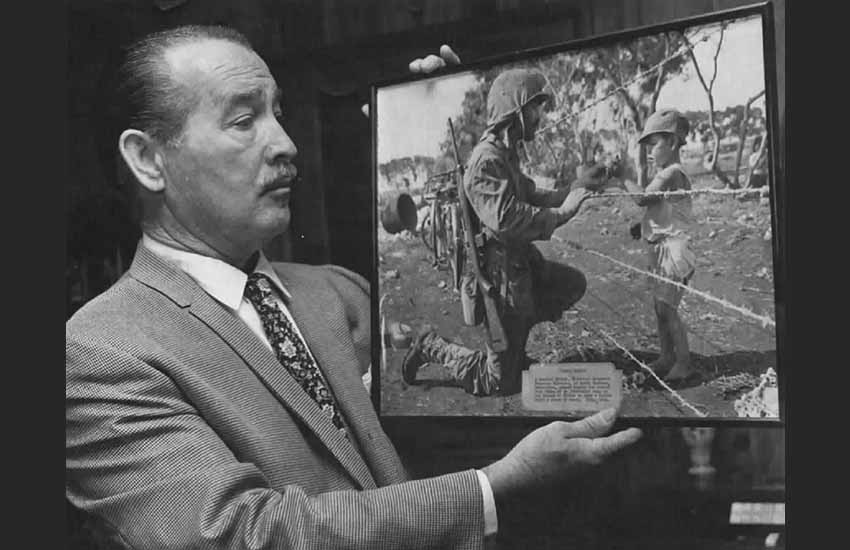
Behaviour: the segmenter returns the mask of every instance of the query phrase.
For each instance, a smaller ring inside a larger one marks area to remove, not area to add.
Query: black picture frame
[[[625,425],[668,426],[784,426],[787,405],[783,374],[787,371],[789,333],[786,313],[787,273],[787,211],[785,183],[781,171],[773,6],[769,1],[758,4],[710,13],[521,51],[445,68],[431,74],[417,74],[375,82],[371,87],[372,165],[373,245],[375,262],[372,274],[372,351],[371,392],[374,405],[383,421],[395,425],[426,426],[504,423],[532,427],[557,419],[574,420],[586,414],[567,414],[562,412],[502,413],[434,412],[440,404],[428,406],[424,413],[413,410],[399,412],[403,404],[389,409],[387,396],[394,396],[392,387],[402,387],[401,392],[411,388],[399,380],[399,362],[406,349],[393,349],[387,322],[406,320],[382,317],[381,303],[386,277],[385,251],[378,235],[387,232],[387,223],[399,224],[413,230],[412,221],[402,219],[409,206],[397,201],[389,212],[379,190],[381,105],[379,98],[386,90],[436,82],[467,73],[483,73],[500,67],[549,58],[559,54],[572,54],[610,47],[665,33],[685,32],[745,20],[760,21],[764,91],[761,114],[766,146],[763,158],[767,174],[766,199],[755,201],[769,212],[767,226],[769,230],[768,262],[773,289],[773,303],[764,316],[772,321],[774,353],[765,359],[776,373],[778,398],[774,416],[746,417],[728,415],[700,416],[693,414],[621,414],[619,422]],[[717,381],[721,375],[732,389],[736,383],[733,371],[715,366],[715,374],[722,373],[701,385],[717,382],[711,391],[722,391],[724,385]],[[421,246],[415,230],[398,238],[408,247]],[[479,399],[456,387],[457,393],[446,403]],[[732,393],[730,399],[740,398],[753,385],[751,381]],[[383,364],[383,355],[389,352],[395,360],[389,372]],[[425,391],[442,391],[443,384],[439,381]],[[461,316],[461,306],[457,303],[450,315]],[[408,340],[415,336],[418,327],[411,325]],[[415,296],[427,289],[420,286],[415,289]],[[740,352],[745,355],[746,350],[731,350],[730,356]],[[480,326],[473,329],[485,334],[484,328]],[[399,198],[396,192],[389,200]],[[752,313],[754,308],[742,307]],[[762,329],[771,327],[762,323]],[[388,383],[387,377],[396,378]]]

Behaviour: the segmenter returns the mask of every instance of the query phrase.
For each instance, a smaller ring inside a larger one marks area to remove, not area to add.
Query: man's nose
[[[271,164],[282,160],[290,161],[296,157],[298,153],[297,147],[279,122],[276,119],[272,124],[272,128],[270,132],[269,141],[267,148],[267,159]]]

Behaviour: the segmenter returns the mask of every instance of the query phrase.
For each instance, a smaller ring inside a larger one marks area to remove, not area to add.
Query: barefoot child
[[[635,203],[646,208],[639,230],[631,232],[634,238],[643,237],[648,246],[649,271],[662,277],[686,285],[694,273],[695,257],[689,246],[688,232],[692,221],[692,201],[690,195],[657,196],[638,196]],[[636,156],[638,182],[623,181],[628,192],[645,193],[691,189],[690,181],[680,162],[679,151],[689,130],[689,122],[677,110],[661,108],[650,116],[638,141],[639,152]],[[660,357],[649,366],[673,386],[696,382],[699,376],[691,364],[686,328],[677,310],[684,291],[681,287],[650,277],[648,286],[653,295],[661,350]],[[656,174],[647,186],[646,164],[645,157],[656,166]]]

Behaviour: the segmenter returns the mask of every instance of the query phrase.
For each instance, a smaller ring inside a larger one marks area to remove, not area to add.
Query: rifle
[[[487,279],[481,271],[477,249],[473,233],[470,207],[463,184],[464,168],[460,160],[459,152],[451,119],[449,117],[448,122],[450,130],[456,163],[458,197],[460,204],[463,220],[465,240],[470,252],[471,262],[477,284],[482,294],[485,307],[485,320],[488,336],[492,349],[496,352],[502,352],[507,349],[508,345],[497,309],[495,299],[498,292],[491,282]]]

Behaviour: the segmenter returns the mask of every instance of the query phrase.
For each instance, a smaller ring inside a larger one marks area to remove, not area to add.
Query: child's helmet
[[[548,101],[552,99],[552,95],[546,91],[546,80],[541,72],[530,69],[510,69],[499,74],[493,82],[487,96],[487,127],[491,128],[508,119],[519,111],[527,104],[538,98],[542,98]]]
[[[687,119],[678,111],[674,109],[660,109],[651,114],[645,123],[643,131],[639,139],[639,143],[643,143],[650,135],[657,133],[669,133],[675,135],[683,145],[690,129],[690,125]]]

